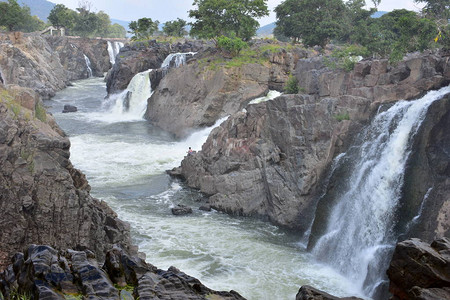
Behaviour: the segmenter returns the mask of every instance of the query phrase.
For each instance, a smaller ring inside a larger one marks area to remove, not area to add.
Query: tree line
[[[21,7],[16,0],[8,0],[8,2],[0,2],[0,29],[11,31],[17,31],[30,32],[41,31],[50,25],[59,26],[64,26],[67,34],[88,37],[99,37],[122,38],[126,38],[126,29],[122,26],[118,24],[111,24],[110,16],[102,11],[96,13],[92,12],[90,2],[86,1],[80,1],[79,6],[76,10],[72,10],[61,4],[57,4],[51,11],[48,17],[48,24],[39,19],[37,16],[31,16],[30,8],[26,6]]]

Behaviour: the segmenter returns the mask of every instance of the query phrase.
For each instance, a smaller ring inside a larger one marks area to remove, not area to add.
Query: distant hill
[[[275,22],[274,22],[267,25],[261,27],[257,30],[256,35],[259,37],[267,37],[272,35],[273,33],[273,31],[276,26]]]
[[[378,18],[382,16],[387,13],[389,12],[386,11],[378,11],[376,12],[370,17],[374,18]]]

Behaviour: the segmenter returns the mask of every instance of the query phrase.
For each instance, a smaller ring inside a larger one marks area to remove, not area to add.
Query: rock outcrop
[[[209,49],[198,54],[183,67],[175,69],[171,69],[161,81],[149,100],[145,117],[152,123],[178,137],[185,137],[195,129],[213,125],[218,120],[228,115],[233,114],[241,110],[253,99],[267,93],[269,89],[280,89],[294,68],[297,61],[301,58],[307,57],[314,54],[298,47],[288,51],[281,45],[275,45],[275,51],[263,51],[264,47],[272,47],[270,43],[252,46],[257,56],[249,59],[259,61],[241,64],[237,66],[226,65],[232,59],[224,57],[218,50]]]
[[[106,79],[107,91],[109,95],[126,89],[133,76],[138,73],[152,69],[159,69],[164,60],[170,53],[185,52],[195,52],[205,47],[203,43],[199,41],[187,41],[183,43],[170,44],[166,43],[159,43],[154,40],[150,41],[144,42],[135,42],[125,46],[121,49],[120,53],[116,58],[116,62],[113,67],[108,73]],[[156,88],[157,82],[162,78],[161,74],[157,76],[154,83],[152,79],[152,88]]]
[[[85,299],[138,299],[142,300],[151,299],[179,299],[204,300],[208,299],[227,300],[245,300],[235,291],[226,292],[214,291],[206,287],[198,280],[171,266],[167,271],[158,269],[154,266],[135,256],[130,256],[120,245],[107,252],[103,265],[101,260],[97,260],[92,252],[88,250],[81,251],[67,250],[58,251],[48,246],[31,245],[22,253],[16,253],[13,258],[12,263],[0,276],[0,299],[3,293],[7,300],[13,295],[28,295],[36,299],[75,299],[81,297]]]
[[[329,294],[314,288],[310,286],[305,285],[300,288],[299,291],[296,296],[296,300],[362,300],[361,298],[353,297],[346,297],[340,298]]]
[[[42,36],[34,34],[25,34],[18,32],[6,34],[0,34],[0,64],[1,82],[4,84],[15,84],[24,87],[30,88],[39,93],[41,97],[45,99],[54,96],[55,92],[65,88],[72,81],[87,78],[89,74],[84,54],[90,59],[92,72],[94,76],[102,76],[111,66],[107,49],[107,41],[99,39],[74,39],[65,37]]]
[[[347,149],[353,137],[370,119],[380,104],[419,96],[428,90],[446,85],[450,80],[450,65],[447,58],[433,53],[426,53],[422,55],[413,55],[395,66],[389,66],[386,60],[364,61],[357,63],[353,72],[348,73],[328,70],[321,62],[321,58],[299,60],[295,71],[301,86],[306,90],[306,95],[283,96],[268,102],[247,107],[247,112],[238,112],[211,133],[201,152],[185,158],[182,163],[182,173],[189,186],[196,188],[209,195],[212,207],[234,214],[263,216],[276,224],[307,231],[314,216],[318,194],[323,193],[322,184],[326,176],[326,171],[334,157]],[[443,200],[440,218],[444,218],[449,201]],[[449,182],[445,165],[439,165],[444,176],[443,182]],[[441,129],[434,140],[444,135]]]
[[[397,244],[387,273],[390,280],[390,285],[389,290],[393,295],[392,299],[397,300],[401,300],[405,299],[412,300],[425,299],[429,300],[434,299],[450,299],[450,240],[445,238],[434,241],[430,244],[417,239],[407,240]]]
[[[106,203],[93,198],[89,195],[90,187],[83,173],[73,167],[69,159],[70,141],[58,127],[51,116],[47,114],[37,94],[30,90],[16,86],[10,86],[6,89],[0,85],[0,210],[2,214],[0,221],[0,268],[4,267],[12,255],[31,243],[48,244],[60,249],[68,248],[79,249],[89,248],[102,260],[104,253],[116,243],[120,243],[132,251],[137,251],[131,245],[128,224],[122,222]]]

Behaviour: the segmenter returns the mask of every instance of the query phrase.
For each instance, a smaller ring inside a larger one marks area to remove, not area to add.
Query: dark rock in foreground
[[[417,299],[450,299],[450,239],[446,238],[439,239],[429,244],[415,238],[398,243],[395,249],[389,269],[387,271],[390,281],[389,291],[394,295],[393,299],[408,299],[412,300]]]
[[[361,298],[353,297],[349,297],[339,298],[309,286],[305,285],[306,286],[302,286],[296,296],[296,300],[362,300]]]
[[[181,204],[176,205],[178,206],[172,208],[171,210],[173,215],[184,215],[191,214],[193,212],[191,207],[186,206]]]
[[[64,105],[64,108],[62,112],[63,113],[77,112],[77,108],[76,106],[68,105]]]
[[[245,299],[235,291],[225,292],[213,291],[205,286],[198,280],[185,274],[172,266],[166,271],[158,269],[154,266],[135,256],[131,256],[118,245],[108,252],[104,263],[102,267],[90,250],[76,251],[72,250],[58,251],[48,246],[31,245],[24,253],[17,253],[14,257],[11,264],[0,276],[0,291],[7,300],[15,293],[22,295],[28,294],[34,299],[62,299],[70,297],[89,299],[122,299],[126,295],[131,299],[194,299],[240,300]]]

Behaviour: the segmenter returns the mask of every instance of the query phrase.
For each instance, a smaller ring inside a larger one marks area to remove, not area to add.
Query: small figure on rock
[[[188,156],[193,154],[194,152],[191,148],[190,146],[187,152],[188,154]]]

